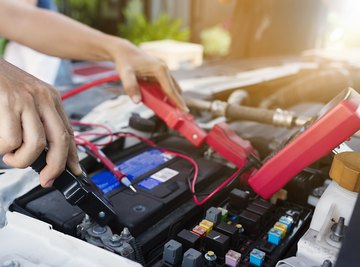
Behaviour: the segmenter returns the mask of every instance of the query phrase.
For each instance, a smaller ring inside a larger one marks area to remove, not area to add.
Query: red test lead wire
[[[65,100],[74,96],[95,86],[114,81],[119,81],[119,79],[120,79],[118,75],[114,75],[101,79],[85,84],[67,92],[61,95],[61,99],[64,100]]]
[[[124,185],[129,188],[133,191],[136,192],[136,190],[127,177],[124,173],[120,171],[116,165],[101,151],[96,145],[89,141],[80,137],[75,138],[81,142],[76,143],[79,145],[84,145],[88,147],[94,154],[106,167],[117,179],[120,182]]]
[[[101,128],[105,130],[108,134],[109,139],[107,142],[103,143],[93,143],[94,145],[99,146],[105,146],[111,144],[113,141],[113,136],[112,131],[108,126],[101,124],[89,123],[77,121],[72,121],[74,120],[70,121],[71,125],[82,126],[97,128]],[[91,132],[87,131],[88,132],[76,134],[76,137],[89,136],[95,136],[99,133],[95,132]]]
[[[175,156],[182,158],[188,161],[193,166],[194,170],[191,186],[191,191],[193,200],[195,204],[200,206],[204,204],[209,200],[216,194],[228,185],[231,181],[235,179],[242,170],[241,168],[236,171],[227,179],[213,191],[202,200],[199,200],[196,195],[196,188],[195,190],[197,180],[198,172],[199,171],[198,166],[195,160],[188,156],[180,153],[157,147],[155,143],[148,139],[147,138],[130,133],[121,133],[119,134],[112,134],[113,136],[118,137],[129,137],[136,138],[140,140],[145,142],[152,147],[159,149],[162,152]],[[88,141],[80,137],[80,139],[90,143],[89,147],[98,158],[98,153],[95,153],[95,149],[101,152],[95,145]],[[102,136],[106,138],[107,134],[97,133],[93,133],[93,135],[101,137]],[[114,165],[107,157],[107,160],[111,162],[106,166],[110,171],[110,165]],[[106,164],[102,161],[104,165]],[[90,147],[95,147],[93,148]]]

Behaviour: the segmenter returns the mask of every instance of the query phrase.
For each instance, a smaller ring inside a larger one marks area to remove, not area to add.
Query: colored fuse
[[[279,222],[284,224],[287,225],[288,229],[289,230],[290,230],[293,223],[293,218],[292,218],[288,216],[282,216],[279,220]]]
[[[268,242],[273,244],[275,245],[279,245],[282,237],[282,232],[279,230],[275,228],[271,228],[269,232],[268,233],[268,239],[267,237]]]
[[[226,221],[228,214],[228,210],[224,208],[220,207],[217,208],[221,211],[221,221]]]
[[[192,230],[192,232],[199,236],[201,236],[201,237],[206,235],[206,229],[198,225],[196,225]]]
[[[205,230],[206,228],[206,235],[210,233],[209,232],[213,229],[214,224],[211,222],[207,220],[202,220],[199,225],[200,226],[204,228]]]
[[[252,264],[256,266],[262,266],[263,262],[264,262],[265,256],[266,254],[262,251],[254,248],[251,252],[250,255],[250,264]]]
[[[274,226],[275,229],[277,229],[282,232],[282,238],[284,238],[287,232],[288,227],[286,227],[288,226],[284,224],[279,222],[276,222]]]
[[[236,215],[232,215],[230,218],[230,219],[232,222],[237,223],[238,221],[238,216]]]
[[[244,228],[243,228],[242,224],[237,224],[235,225],[238,230],[239,233],[243,233],[244,232]]]
[[[225,264],[231,267],[237,267],[239,265],[241,258],[241,253],[237,252],[233,250],[229,250],[225,256]]]

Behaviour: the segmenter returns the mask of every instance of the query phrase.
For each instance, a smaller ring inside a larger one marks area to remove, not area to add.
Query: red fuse
[[[193,233],[201,237],[206,235],[206,229],[198,225],[196,225],[192,230]]]

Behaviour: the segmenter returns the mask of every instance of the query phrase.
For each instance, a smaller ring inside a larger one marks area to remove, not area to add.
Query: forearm
[[[178,107],[182,110],[187,111],[186,106],[180,95],[180,91],[176,82],[171,75],[165,64],[158,59],[147,54],[126,40],[105,34],[66,17],[65,16],[23,4],[19,1],[9,0],[0,0],[0,36],[16,41],[30,47],[43,53],[64,58],[83,60],[111,60],[116,64],[116,68],[119,74],[122,78],[122,83],[127,94],[137,103],[141,100],[141,96],[138,84],[137,79],[143,77],[154,77],[160,84],[163,90]]]
[[[0,36],[10,39],[30,47],[43,53],[59,57],[83,60],[113,60],[113,49],[121,50],[121,47],[127,45],[126,41],[119,38],[115,38],[77,22],[63,15],[36,8],[29,5],[25,5],[11,0],[0,0]]]

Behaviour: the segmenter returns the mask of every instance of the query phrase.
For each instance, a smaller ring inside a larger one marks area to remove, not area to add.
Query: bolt
[[[332,262],[330,260],[326,260],[322,263],[321,267],[332,267]]]
[[[340,217],[338,221],[338,223],[334,224],[331,229],[332,230],[332,234],[330,235],[330,239],[336,242],[341,242],[344,236],[345,227],[344,220],[345,220],[344,217]]]
[[[193,134],[192,139],[197,140],[198,139],[198,135],[197,134]]]
[[[21,266],[19,262],[14,260],[8,260],[4,262],[1,264],[1,267],[19,267]]]
[[[126,227],[125,226],[122,232],[121,231],[121,236],[123,239],[127,239],[127,238],[131,237],[131,234],[128,228]]]
[[[98,215],[98,217],[102,219],[105,218],[106,215],[104,211],[100,211]]]
[[[238,233],[243,233],[244,231],[244,229],[242,225],[241,224],[237,224],[235,225],[238,231]]]
[[[88,224],[92,223],[91,222],[91,219],[89,215],[85,214],[83,221],[83,223]]]
[[[102,227],[98,225],[96,227],[95,225],[92,229],[92,232],[97,235],[99,235],[103,234],[108,230],[104,227]]]
[[[312,192],[312,195],[316,197],[321,197],[325,190],[325,188],[326,187],[323,186],[315,188]]]
[[[216,263],[217,258],[216,254],[212,251],[208,251],[205,255],[204,257],[206,261],[207,265],[207,266],[212,267],[210,266],[215,266],[215,261]]]
[[[110,238],[110,245],[114,247],[119,247],[121,244],[121,237],[119,235],[115,234]]]

